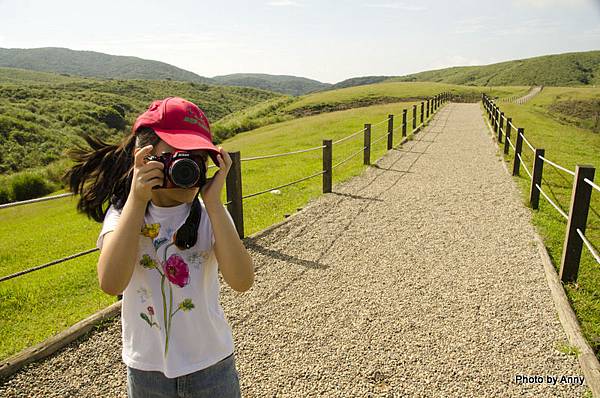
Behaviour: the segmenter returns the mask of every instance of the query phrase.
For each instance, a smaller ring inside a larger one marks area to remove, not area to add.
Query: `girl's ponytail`
[[[77,146],[67,151],[67,155],[77,162],[62,178],[69,183],[70,192],[81,195],[76,209],[84,213],[98,222],[103,222],[108,206],[103,210],[103,205],[107,200],[117,209],[122,209],[128,197],[132,181],[135,148],[143,147],[151,144],[155,146],[160,142],[160,138],[150,127],[140,127],[135,135],[131,134],[123,139],[119,144],[110,144],[84,133],[80,135],[92,149],[88,149]],[[182,250],[188,249],[196,244],[198,229],[202,214],[202,210],[198,196],[192,202],[191,210],[185,222],[177,231],[175,237],[175,245]],[[202,183],[206,181],[206,169],[202,167]]]
[[[134,153],[136,147],[142,147],[150,144],[157,145],[160,139],[152,129],[142,127],[134,134],[130,134],[117,144],[106,143],[85,133],[79,134],[92,149],[88,149],[78,146],[67,151],[67,155],[77,163],[66,172],[62,179],[68,182],[70,191],[81,196],[76,209],[98,222],[103,222],[109,204],[113,204],[115,208],[122,209],[128,197],[132,181]],[[103,205],[108,201],[109,203],[104,210]]]

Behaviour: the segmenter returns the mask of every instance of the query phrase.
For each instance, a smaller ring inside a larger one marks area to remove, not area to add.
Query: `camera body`
[[[164,152],[159,156],[149,155],[144,158],[147,160],[160,161],[164,166],[163,172],[164,174],[163,185],[151,188],[154,189],[183,188],[202,187],[206,182],[206,165],[202,156],[197,155],[193,155],[186,151],[177,151],[173,152]]]

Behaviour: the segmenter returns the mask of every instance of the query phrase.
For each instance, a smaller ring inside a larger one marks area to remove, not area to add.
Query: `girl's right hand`
[[[152,144],[142,148],[137,148],[134,153],[134,167],[131,187],[129,195],[136,201],[139,201],[145,205],[152,199],[152,188],[155,186],[162,186],[164,177],[163,171],[164,167],[164,164],[158,161],[147,161],[143,158],[150,154],[153,148]]]

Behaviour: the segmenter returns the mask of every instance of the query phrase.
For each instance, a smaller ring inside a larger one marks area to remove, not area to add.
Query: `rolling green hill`
[[[324,83],[314,80],[300,77],[285,75],[253,74],[233,74],[213,77],[212,80],[218,84],[234,86],[243,86],[259,88],[275,92],[297,96],[329,88],[331,84]]]
[[[234,74],[219,76],[212,78],[204,77],[166,63],[127,56],[117,56],[91,51],[78,51],[65,48],[47,47],[49,48],[19,49],[8,49],[0,48],[0,67],[60,74],[63,77],[71,78],[91,77],[97,79],[134,79],[188,81],[216,85],[251,87],[295,96],[326,89],[332,85],[307,78],[284,75],[254,74]],[[7,73],[3,73],[0,82],[10,79]],[[56,77],[48,76],[40,80],[57,80]],[[24,80],[22,75],[19,80]]]
[[[357,77],[344,80],[333,85],[329,87],[329,90],[335,90],[343,88],[379,83],[394,77],[395,76],[365,76],[363,77]]]
[[[518,85],[569,86],[587,86],[600,84],[600,51],[588,51],[550,55],[504,62],[482,66],[475,66],[455,67],[423,72],[390,79],[389,81],[423,81],[440,82],[464,85],[493,86]]]
[[[206,113],[209,120],[213,122],[231,113],[279,96],[275,93],[251,88],[215,86],[194,82],[183,82],[151,80],[101,80],[74,78],[51,74],[0,68],[0,165],[0,172],[6,174],[33,167],[46,165],[60,158],[62,150],[76,142],[82,142],[77,133],[86,132],[105,140],[114,141],[128,133],[136,117],[147,108],[152,100],[169,96],[181,96],[199,105]]]
[[[163,62],[142,59],[137,57],[111,55],[90,51],[77,51],[64,48],[48,47],[46,48],[22,49],[10,49],[0,48],[0,67],[18,68],[32,70],[108,79],[136,79],[190,81],[205,83],[210,83],[210,79],[198,75]]]

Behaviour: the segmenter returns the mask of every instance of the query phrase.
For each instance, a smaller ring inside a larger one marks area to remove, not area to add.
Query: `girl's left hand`
[[[219,169],[212,178],[208,179],[205,185],[201,189],[201,195],[202,199],[205,204],[216,204],[220,203],[221,192],[225,183],[225,180],[232,163],[232,161],[228,153],[219,145],[220,154],[216,156],[219,164],[217,165]]]

